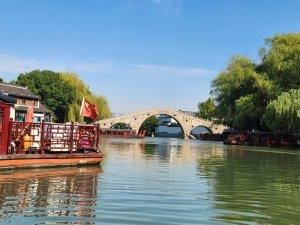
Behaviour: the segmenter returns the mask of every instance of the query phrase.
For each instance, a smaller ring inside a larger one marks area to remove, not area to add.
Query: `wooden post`
[[[44,139],[45,133],[44,128],[45,130],[45,124],[43,120],[41,128],[41,135],[40,133],[41,137],[41,142],[40,140],[41,148],[41,154],[44,155],[45,142]]]
[[[97,124],[96,129],[96,133],[97,137],[96,142],[96,148],[98,149],[99,148],[100,140],[100,126],[101,125]]]
[[[70,141],[69,139],[70,143],[70,153],[73,154],[74,138],[73,131],[74,133],[74,122],[71,123],[70,136]]]
[[[12,125],[13,121],[11,120],[9,121],[8,136],[8,146],[11,144],[12,140],[12,129],[13,123]],[[8,153],[8,149],[7,148],[6,154],[11,154],[11,152]],[[14,153],[16,150],[17,149],[14,149]]]

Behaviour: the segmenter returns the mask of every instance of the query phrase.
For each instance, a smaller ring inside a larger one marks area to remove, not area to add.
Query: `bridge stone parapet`
[[[191,116],[171,109],[161,108],[154,108],[156,109],[151,109],[120,116],[115,117],[98,121],[95,123],[100,124],[100,128],[111,128],[115,124],[119,123],[123,123],[127,124],[134,130],[138,131],[144,121],[148,118],[154,115],[166,115],[171,117],[175,119],[181,127],[183,131],[184,138],[188,138],[189,135],[194,128],[200,126],[205,127],[212,133],[222,133],[227,127],[219,124],[215,124],[211,121],[204,119]]]

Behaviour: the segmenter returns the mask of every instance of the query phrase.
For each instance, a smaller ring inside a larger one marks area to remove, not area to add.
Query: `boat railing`
[[[6,152],[7,155],[16,154],[34,154],[57,153],[75,153],[94,152],[98,151],[100,138],[100,125],[86,125],[71,123],[64,124],[56,123],[31,123],[11,121],[10,120],[8,140],[9,146]]]

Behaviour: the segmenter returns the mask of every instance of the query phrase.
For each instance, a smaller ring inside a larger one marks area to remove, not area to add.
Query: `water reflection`
[[[299,221],[300,217],[298,213],[300,210],[300,194],[299,190],[300,184],[299,172],[300,158],[299,154],[293,154],[293,152],[288,150],[283,151],[279,150],[265,149],[257,151],[258,148],[230,146],[226,152],[226,157],[210,157],[203,160],[199,160],[198,168],[201,174],[206,173],[204,174],[214,181],[211,185],[213,194],[214,203],[213,208],[217,211],[217,215],[213,216],[213,220],[226,222],[232,224],[298,224],[294,221]]]
[[[164,142],[158,143],[149,143],[146,145],[145,146],[143,150],[143,153],[146,158],[153,158],[153,157],[157,158],[162,161],[167,161],[165,162],[174,161],[181,153],[181,149],[182,151],[183,147],[179,142],[178,144],[178,139],[169,139],[169,142],[167,143],[162,143]]]
[[[0,173],[0,224],[131,224],[217,224],[298,224],[300,220],[300,175],[300,152],[284,149],[232,146],[226,146],[221,143],[208,142],[196,140],[145,138],[147,139],[109,139],[101,141],[101,148],[105,154],[105,158],[101,165],[102,171],[98,168],[79,168],[47,170],[27,170],[14,173]]]
[[[200,141],[172,139],[159,139],[155,138],[142,140],[111,140],[107,143],[103,143],[110,161],[103,168],[110,172],[110,176],[105,177],[112,189],[103,190],[104,194],[119,200],[111,204],[109,208],[103,206],[99,211],[104,210],[109,219],[104,221],[113,224],[116,220],[111,219],[114,214],[114,206],[119,209],[121,208],[123,213],[118,212],[123,224],[253,224],[297,224],[300,219],[300,179],[298,175],[300,171],[300,152],[284,149],[276,149],[256,147],[228,146],[219,143]],[[104,199],[102,201],[112,203],[111,199]],[[126,216],[128,213],[131,217]]]
[[[221,143],[203,142],[192,140],[185,140],[173,138],[148,138],[144,139],[102,139],[102,149],[106,155],[110,158],[121,158],[126,161],[130,161],[134,158],[135,161],[145,162],[150,161],[148,162],[156,161],[160,163],[180,165],[178,164],[196,164],[197,160],[202,160],[215,158],[219,157],[223,158],[226,153],[224,150],[224,145]],[[107,164],[105,159],[102,165]],[[133,162],[128,162],[129,164]]]
[[[86,167],[78,168],[73,168],[46,169],[28,170],[20,170],[7,173],[0,173],[0,220],[1,224],[5,222],[14,224],[22,222],[24,224],[46,224],[51,222],[51,224],[70,224],[77,220],[76,224],[92,224],[89,220],[85,221],[86,219],[95,217],[95,207],[98,196],[97,191],[97,176],[100,171],[100,167]]]

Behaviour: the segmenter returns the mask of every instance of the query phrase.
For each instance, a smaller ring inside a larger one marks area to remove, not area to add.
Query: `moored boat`
[[[135,130],[127,129],[106,129],[102,128],[101,130],[100,128],[100,135],[101,137],[112,138],[145,138],[145,135],[146,131],[144,130],[139,131],[141,132],[136,132]]]
[[[0,169],[27,168],[43,167],[64,166],[95,164],[99,164],[103,158],[102,154],[99,150],[100,127],[97,125],[80,125],[72,123],[70,124],[46,123],[32,123],[9,121],[8,128],[7,130],[2,125],[2,132],[7,131],[8,134],[5,140],[2,134],[2,142],[0,146]]]
[[[0,169],[28,168],[43,167],[66,166],[93,164],[99,164],[103,157],[99,149],[100,133],[100,129],[99,125],[82,125],[73,123],[63,124],[49,122],[45,122],[45,117],[38,113],[40,119],[43,118],[42,123],[32,123],[35,116],[32,108],[39,109],[38,97],[26,100],[24,96],[30,97],[33,93],[28,93],[28,89],[18,88],[11,92],[12,96],[8,96],[0,92]],[[16,113],[15,105],[24,102],[29,104],[22,106],[27,109],[26,120],[21,116],[21,112]],[[19,121],[14,121],[16,119]]]
[[[36,123],[18,122],[10,120],[10,104],[2,101],[0,104],[0,169],[27,168],[43,167],[64,166],[94,164],[99,164],[101,161],[103,156],[99,150],[100,133],[100,129],[99,125],[83,125],[71,123],[67,124],[49,123],[51,122]]]
[[[221,134],[217,134],[205,132],[206,133],[202,133],[198,136],[201,137],[198,139],[202,140],[215,141],[222,141],[222,137]]]
[[[239,133],[227,133],[224,137],[223,142],[224,144],[237,145],[248,145],[257,146],[278,147],[300,147],[300,134],[298,133],[273,132],[241,132]]]

